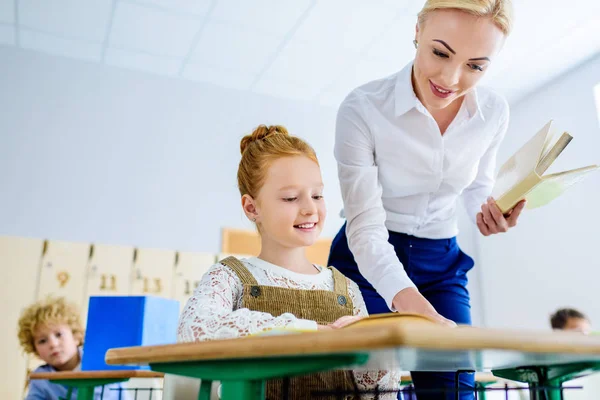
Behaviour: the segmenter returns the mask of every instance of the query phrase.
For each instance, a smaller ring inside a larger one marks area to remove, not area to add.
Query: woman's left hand
[[[494,199],[490,197],[487,202],[482,205],[481,212],[477,214],[477,225],[481,233],[486,236],[503,232],[507,232],[512,227],[516,226],[518,217],[524,208],[526,201],[524,200],[520,201],[516,206],[507,213],[503,215],[496,203]]]

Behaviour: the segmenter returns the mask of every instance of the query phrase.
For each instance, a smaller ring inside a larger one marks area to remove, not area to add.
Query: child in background
[[[259,256],[240,260],[230,257],[212,266],[203,277],[193,295],[188,301],[180,319],[177,340],[185,342],[241,337],[276,328],[287,328],[308,331],[339,329],[367,315],[366,306],[357,285],[335,269],[312,264],[305,256],[305,249],[316,241],[322,229],[326,214],[320,168],[314,150],[302,140],[289,134],[284,127],[260,125],[251,135],[245,136],[240,143],[242,156],[237,175],[242,207],[246,217],[255,223],[261,236],[261,251]],[[313,392],[340,390],[347,392],[376,390],[398,391],[401,373],[393,371],[334,371],[289,378],[289,399],[307,399]],[[281,399],[284,392],[282,379],[267,382],[267,399]],[[396,398],[397,393],[379,394],[379,399]],[[374,398],[374,393],[359,398]]]
[[[550,322],[552,329],[579,332],[585,334],[589,334],[591,331],[591,324],[588,318],[584,314],[577,310],[570,308],[564,308],[556,311],[550,318]]]
[[[553,330],[565,331],[581,333],[585,335],[590,334],[592,330],[590,321],[584,313],[572,308],[563,308],[558,310],[550,316],[550,324]],[[560,399],[569,400],[585,400],[598,398],[598,393],[600,393],[600,374],[596,373],[576,379],[568,381],[565,385],[573,388],[580,387],[583,389],[564,389]]]
[[[80,347],[83,343],[84,333],[79,313],[76,307],[68,302],[63,298],[48,297],[47,299],[37,302],[25,309],[22,313],[18,323],[18,335],[20,343],[25,353],[36,355],[47,364],[37,368],[34,372],[76,371],[80,369],[81,357],[82,353]],[[30,380],[26,400],[57,400],[67,398],[69,388],[46,380]],[[112,400],[124,398],[120,390],[110,390],[121,387],[118,385],[106,385],[103,391],[101,386],[95,389],[95,399]],[[77,389],[72,389],[71,399],[76,399]]]

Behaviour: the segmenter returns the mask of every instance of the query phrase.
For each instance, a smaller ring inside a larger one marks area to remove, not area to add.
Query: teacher
[[[456,211],[458,198],[462,197],[469,215],[484,236],[506,231],[515,225],[525,203],[521,202],[505,216],[489,196],[493,187],[497,150],[506,132],[509,119],[508,103],[499,95],[477,85],[500,51],[511,29],[512,10],[510,0],[428,0],[418,16],[414,42],[416,57],[397,74],[365,84],[352,91],[340,105],[336,123],[335,154],[347,222],[333,240],[329,262],[359,285],[370,314],[398,311],[425,314],[446,325],[471,324],[470,299],[467,289],[467,273],[474,265],[473,259],[461,251],[455,238],[458,233]],[[431,391],[434,387],[454,389],[454,373],[419,372],[411,374],[419,400],[447,398]],[[472,374],[461,374],[461,389],[474,387]],[[474,399],[473,393],[463,392],[460,399]],[[454,399],[455,393],[449,392],[446,397]]]

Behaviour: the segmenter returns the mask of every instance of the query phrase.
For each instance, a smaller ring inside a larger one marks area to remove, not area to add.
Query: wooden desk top
[[[32,379],[55,380],[93,379],[116,379],[139,378],[162,378],[165,374],[159,372],[144,370],[110,370],[106,371],[62,371],[54,372],[30,373],[29,378]]]
[[[239,359],[356,352],[369,352],[369,361],[363,368],[373,368],[409,370],[444,370],[471,369],[479,371],[528,365],[547,365],[571,362],[600,362],[600,337],[563,332],[505,330],[467,327],[449,328],[434,324],[423,318],[401,316],[397,318],[382,318],[377,321],[372,320],[338,330],[271,336],[256,336],[233,339],[155,346],[110,349],[105,356],[107,364],[142,364],[181,361]]]

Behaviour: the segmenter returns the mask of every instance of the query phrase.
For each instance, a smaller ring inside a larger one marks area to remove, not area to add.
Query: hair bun
[[[289,134],[286,128],[280,125],[272,125],[268,126],[261,124],[249,135],[244,136],[241,141],[240,146],[240,150],[242,154],[243,154],[247,147],[253,142],[266,139],[267,137],[278,134],[289,135]]]

